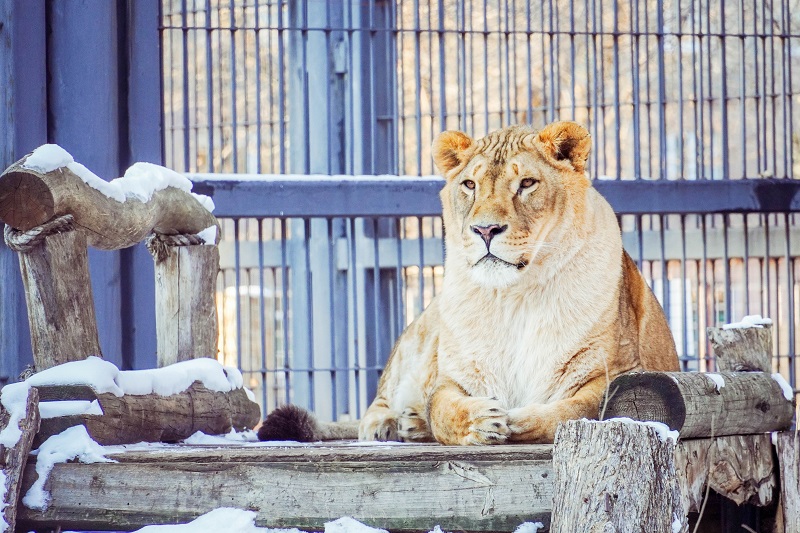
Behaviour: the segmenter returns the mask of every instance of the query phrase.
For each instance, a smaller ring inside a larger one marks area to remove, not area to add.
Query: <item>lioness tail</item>
[[[358,438],[358,422],[321,422],[310,412],[300,407],[291,404],[279,407],[272,411],[265,419],[257,433],[259,440],[264,441],[279,441],[286,440],[304,442],[311,442],[329,440],[350,440]]]

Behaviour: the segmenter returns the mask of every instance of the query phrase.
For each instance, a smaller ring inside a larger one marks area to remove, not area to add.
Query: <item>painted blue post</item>
[[[0,170],[4,169],[25,154],[47,141],[46,98],[46,41],[45,0],[7,0],[0,3],[0,85],[3,89],[0,104]],[[17,255],[6,247],[0,240],[0,385],[14,381],[25,365],[33,363],[25,302]]]

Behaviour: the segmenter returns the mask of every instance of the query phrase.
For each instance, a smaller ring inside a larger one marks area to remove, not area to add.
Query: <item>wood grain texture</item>
[[[0,177],[0,220],[18,230],[26,231],[47,221],[58,215],[73,214],[76,224],[86,236],[88,244],[100,249],[113,250],[129,247],[141,241],[151,232],[169,235],[182,233],[195,234],[217,223],[215,217],[187,192],[171,187],[154,192],[147,204],[130,197],[122,204],[84,183],[82,179],[66,168],[60,168],[48,173],[41,173],[21,167],[27,156],[6,170]]]
[[[772,326],[766,325],[765,327],[757,328],[727,329],[712,327],[706,328],[708,337],[713,349],[718,371],[758,371],[772,373]]]
[[[92,438],[99,443],[105,445],[135,443],[143,441],[156,442],[174,442],[186,438],[199,431],[209,434],[225,434],[234,428],[238,431],[254,427],[260,419],[260,407],[248,399],[243,388],[225,392],[211,391],[196,381],[186,391],[168,396],[160,396],[156,394],[116,396],[110,393],[94,393],[104,415],[77,415],[60,417],[43,420],[36,441],[37,445],[49,437],[75,425],[84,425]],[[59,387],[62,392],[43,391],[43,396],[69,396],[68,387]],[[74,395],[75,399],[88,400],[86,387],[79,387]]]
[[[687,532],[688,524],[678,481],[675,462],[675,444],[669,440],[662,442],[653,428],[643,425],[618,422],[600,422],[584,420],[573,420],[560,425],[556,435],[553,453],[553,465],[555,481],[551,531],[555,533],[590,533],[610,531],[617,533],[636,532],[673,533],[673,521],[678,520],[682,527],[676,531]]]
[[[761,506],[767,506],[773,503],[777,479],[775,466],[769,434],[719,437],[714,439],[698,439],[682,440],[678,443],[675,460],[685,508],[695,512],[700,510],[705,494],[706,483],[713,490],[740,505],[746,503]]]
[[[754,434],[785,429],[791,425],[794,412],[793,402],[786,400],[779,385],[769,374],[758,372],[723,372],[716,374],[724,379],[724,387],[719,388],[705,373],[691,372],[634,372],[617,377],[609,387],[609,396],[603,418],[627,417],[637,420],[651,420],[665,423],[672,429],[678,430],[683,438]]]
[[[523,521],[549,522],[553,480],[549,446],[532,445],[470,448],[429,445],[357,446],[338,447],[324,446],[283,448],[245,447],[190,447],[109,455],[119,463],[56,465],[46,485],[52,496],[52,504],[44,514],[20,507],[20,523],[29,528],[44,528],[58,524],[65,528],[92,529],[114,524],[116,529],[131,530],[150,523],[184,523],[216,507],[227,506],[257,511],[257,525],[274,527],[297,526],[319,531],[325,521],[349,515],[372,526],[395,530],[431,530],[437,523],[446,531],[512,531]],[[31,460],[24,480],[33,480]]]
[[[780,490],[784,525],[786,533],[800,533],[800,434],[796,431],[778,433],[776,443],[780,472],[781,485]]]
[[[159,367],[199,357],[215,357],[217,352],[218,330],[215,301],[216,281],[219,268],[219,252],[216,245],[194,245],[190,246],[167,246],[168,254],[164,261],[155,260],[156,301],[157,358]]]
[[[91,355],[102,356],[99,342],[88,263],[87,244],[85,234],[77,230],[45,237],[45,241],[26,253],[19,253],[20,268],[25,291],[35,368],[39,371],[67,362],[81,360]]]
[[[0,465],[5,476],[5,484],[2,517],[9,526],[9,531],[14,531],[23,473],[31,449],[34,436],[39,429],[38,392],[32,388],[28,392],[25,417],[19,422],[18,426],[22,434],[18,443],[12,448],[6,448],[0,445],[2,465]],[[8,412],[0,406],[0,431],[8,425],[10,416]]]

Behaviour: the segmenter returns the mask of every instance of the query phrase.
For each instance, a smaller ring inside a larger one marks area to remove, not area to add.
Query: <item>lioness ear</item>
[[[591,149],[591,138],[589,132],[578,123],[569,121],[558,121],[545,126],[535,137],[534,142],[545,156],[551,157],[557,161],[568,160],[576,171],[583,172]]]
[[[435,165],[443,175],[465,162],[471,155],[471,148],[474,142],[471,138],[461,131],[445,131],[438,135],[434,140],[432,148],[432,153]]]

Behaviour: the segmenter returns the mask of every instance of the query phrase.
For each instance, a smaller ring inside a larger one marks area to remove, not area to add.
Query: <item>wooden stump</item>
[[[707,328],[707,334],[712,346],[718,371],[758,371],[772,373],[772,328],[768,325],[757,328],[726,329],[713,327]]]
[[[91,355],[101,356],[88,264],[88,254],[85,234],[78,231],[68,231],[64,233],[50,235],[26,252],[18,252],[23,283],[25,290],[35,368],[39,371],[64,363],[83,359]]]
[[[693,372],[634,372],[619,376],[610,384],[603,419],[624,417],[645,421],[649,420],[661,422],[680,432],[681,438],[706,437],[753,434],[785,429],[791,425],[794,413],[793,402],[786,399],[780,386],[769,374],[758,372],[724,372],[712,374]]]
[[[780,471],[781,485],[780,489],[784,524],[786,533],[800,533],[800,435],[797,431],[778,433],[776,444]]]
[[[166,257],[162,260],[155,258],[157,346],[158,367],[200,357],[215,357],[217,352],[218,330],[215,301],[216,280],[219,269],[219,253],[217,245],[198,245],[186,246],[166,246]]]
[[[551,531],[555,533],[591,533],[609,531],[617,533],[636,532],[669,533],[686,532],[688,525],[678,482],[675,461],[675,443],[668,439],[663,443],[654,428],[641,424],[573,420],[560,425],[556,434],[553,455],[555,486]]]
[[[49,437],[75,425],[84,425],[92,438],[101,445],[129,444],[143,441],[154,442],[175,442],[186,438],[198,431],[213,435],[228,433],[232,428],[238,431],[252,428],[260,421],[260,407],[248,398],[243,388],[224,392],[211,391],[199,382],[195,382],[185,391],[168,396],[161,396],[157,394],[115,396],[111,393],[97,393],[87,386],[63,386],[39,387],[42,400],[72,400],[97,401],[104,414],[100,415],[85,414],[64,416],[42,420],[41,428],[36,438],[37,445]]]
[[[14,531],[16,522],[17,504],[19,499],[23,470],[26,465],[34,437],[39,429],[38,394],[37,389],[31,388],[27,390],[27,398],[25,416],[19,421],[18,425],[21,435],[15,446],[11,447],[0,446],[2,461],[2,470],[5,482],[2,514],[2,518],[9,527],[8,531]],[[10,421],[10,413],[3,408],[0,412],[0,430],[5,429]],[[18,387],[22,384],[14,384]]]

